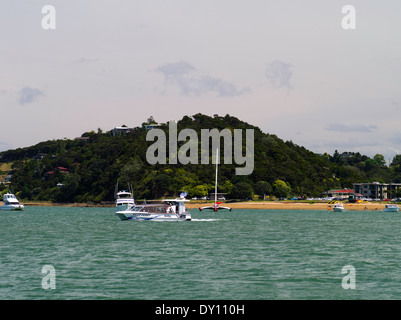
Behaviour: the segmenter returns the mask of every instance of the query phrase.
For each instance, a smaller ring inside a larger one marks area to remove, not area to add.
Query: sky
[[[401,1],[350,0],[344,1],[292,0],[71,0],[65,1],[13,0],[0,0],[0,151],[30,146],[47,140],[79,137],[84,132],[100,129],[107,131],[123,124],[132,127],[139,126],[151,115],[159,122],[181,119],[184,115],[207,114],[231,115],[258,127],[263,131],[291,141],[316,153],[358,152],[372,157],[379,152],[388,161],[401,152],[401,44],[399,37],[401,26]],[[342,11],[345,5],[351,5],[356,11]],[[54,11],[41,10],[48,5],[54,7]]]

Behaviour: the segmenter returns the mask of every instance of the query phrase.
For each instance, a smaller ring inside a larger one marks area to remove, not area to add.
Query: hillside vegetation
[[[147,130],[145,125],[154,121],[152,117],[140,127],[132,128],[129,133],[114,136],[112,131],[104,132],[100,130],[83,133],[82,139],[67,139],[46,141],[30,147],[7,151],[0,153],[0,164],[12,164],[11,168],[4,166],[12,170],[12,180],[10,186],[0,185],[0,191],[9,188],[23,200],[29,200],[63,202],[90,202],[113,201],[116,182],[122,189],[132,185],[135,199],[152,199],[177,195],[182,191],[187,191],[190,197],[203,197],[214,191],[215,168],[210,158],[209,164],[160,164],[150,165],[146,158],[146,150],[155,142],[146,140]],[[317,196],[329,189],[351,187],[353,182],[379,181],[384,182],[401,182],[401,156],[396,156],[389,168],[385,164],[384,157],[379,154],[372,158],[356,153],[349,152],[319,155],[289,141],[285,141],[272,134],[264,133],[258,128],[229,115],[212,117],[200,114],[185,116],[177,123],[179,131],[186,128],[194,129],[200,138],[200,129],[254,129],[254,169],[252,174],[241,176],[235,174],[236,163],[220,165],[218,183],[219,192],[227,193],[230,198],[250,198],[255,194],[282,197],[293,195],[302,197]],[[168,138],[168,125],[162,124],[159,128],[165,131]],[[180,141],[178,147],[185,143]]]

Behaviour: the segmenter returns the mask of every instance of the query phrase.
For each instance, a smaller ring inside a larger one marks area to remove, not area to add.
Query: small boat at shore
[[[400,208],[397,205],[393,204],[386,204],[384,210],[383,208],[383,212],[398,212]]]
[[[333,205],[333,212],[344,212],[345,210],[345,209],[342,203],[337,203]]]
[[[190,201],[185,199],[186,194],[181,194],[180,198],[172,199],[164,199],[162,204],[143,204],[141,205],[137,204],[129,207],[125,210],[117,211],[116,214],[121,220],[136,220],[159,221],[191,221],[191,214],[187,210],[184,203]]]
[[[18,200],[14,194],[10,193],[6,193],[5,195],[4,193],[3,199],[4,205],[2,206],[0,206],[0,210],[13,211],[23,211],[24,209],[24,205],[20,204],[19,200]]]

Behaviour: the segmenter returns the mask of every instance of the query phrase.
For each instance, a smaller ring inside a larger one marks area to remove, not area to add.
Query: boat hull
[[[387,208],[383,209],[383,212],[398,212],[399,210],[399,208]]]
[[[116,214],[121,220],[133,220],[156,221],[190,221],[191,219],[191,214],[187,213],[180,216],[179,216],[175,214],[165,214],[141,212],[138,212],[126,210],[124,211],[117,211]]]
[[[203,207],[199,208],[200,211],[207,210],[211,210],[215,212],[217,212],[219,210],[227,210],[232,211],[232,208],[228,207],[218,206],[219,207],[213,206],[209,206],[207,207]]]
[[[0,210],[5,211],[22,211],[24,210],[24,206],[22,205],[3,205],[5,206],[0,206]]]
[[[117,203],[116,206],[116,211],[121,211],[126,210],[133,206],[135,206],[135,202],[120,202],[122,203]]]

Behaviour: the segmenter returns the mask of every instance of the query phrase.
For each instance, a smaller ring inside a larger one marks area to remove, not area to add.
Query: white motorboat
[[[337,203],[333,205],[333,211],[336,212],[341,212],[345,211],[345,209],[342,203]]]
[[[24,205],[20,204],[19,200],[17,199],[15,195],[10,193],[6,193],[5,195],[4,193],[3,199],[4,205],[2,206],[0,206],[0,210],[16,211],[20,211],[24,210]]]
[[[118,180],[117,183],[115,187],[116,211],[126,210],[130,207],[135,205],[135,202],[133,194],[132,186],[129,184],[128,188],[130,189],[127,192],[126,190],[118,191],[119,190],[118,185]]]
[[[124,190],[117,192],[116,199],[116,211],[119,211],[127,209],[130,207],[135,205],[135,201],[132,192],[129,192],[125,190]]]
[[[164,199],[162,204],[137,204],[126,209],[127,210],[117,211],[116,214],[121,220],[140,220],[163,221],[191,221],[191,214],[187,210],[184,203],[190,201],[185,199],[186,194],[181,194],[180,198],[172,199]]]
[[[400,208],[397,205],[393,204],[386,204],[384,210],[383,208],[383,212],[398,212]]]
[[[217,186],[218,168],[219,156],[218,152],[218,148],[217,147],[216,154],[216,164],[215,183],[215,200],[213,204],[213,205],[199,208],[200,211],[205,210],[212,210],[216,212],[216,211],[225,209],[230,211],[233,209],[229,207],[222,206],[220,205],[224,202],[217,202]]]

